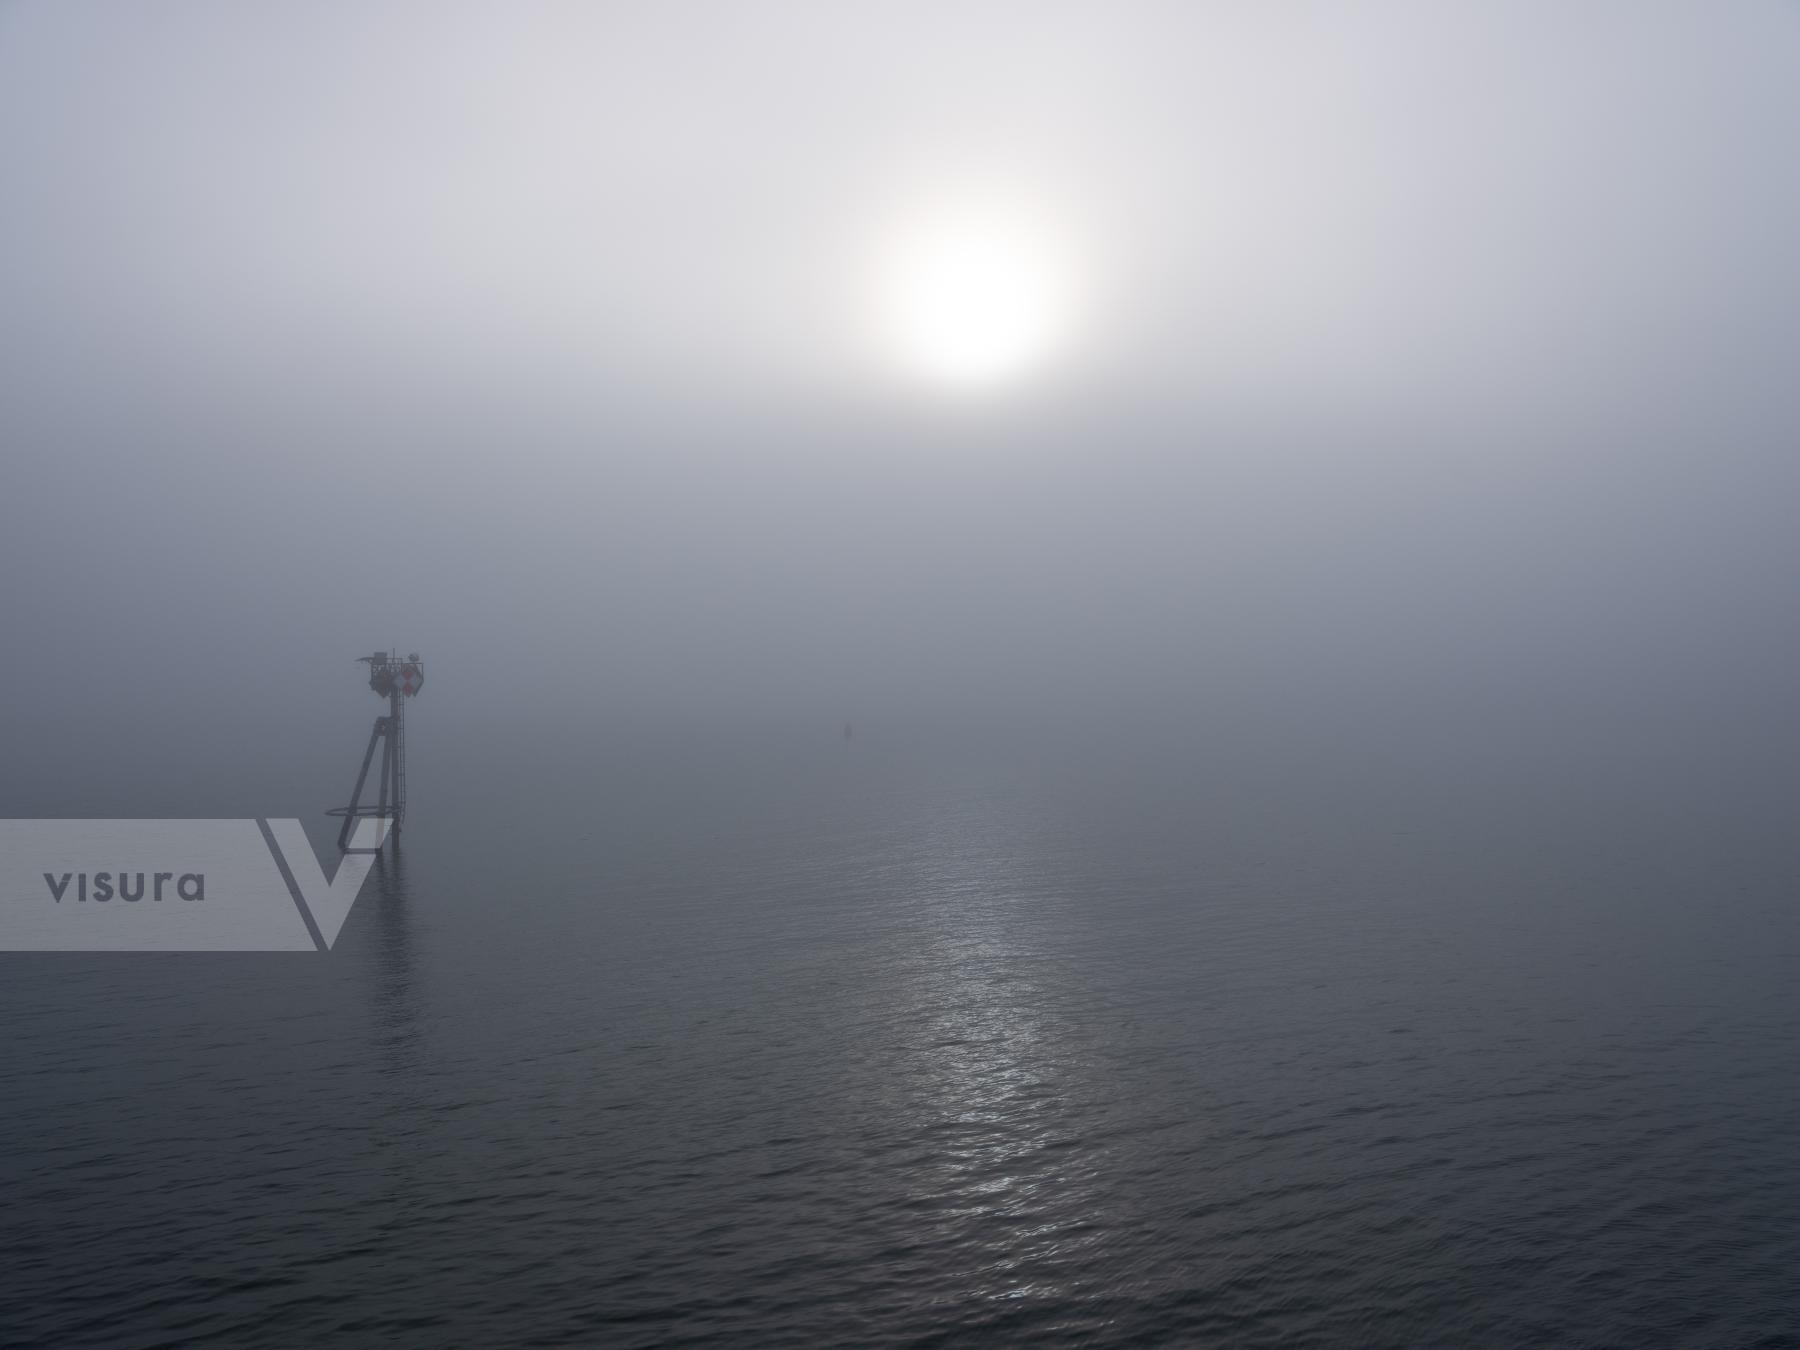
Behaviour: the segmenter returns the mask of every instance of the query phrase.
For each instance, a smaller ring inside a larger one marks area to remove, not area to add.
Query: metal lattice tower
[[[347,852],[358,821],[366,817],[390,821],[389,834],[397,843],[405,813],[406,787],[404,729],[404,700],[418,694],[424,680],[423,663],[416,652],[403,659],[383,651],[356,659],[369,665],[369,688],[389,701],[388,714],[377,717],[358,773],[349,806],[328,813],[344,818],[338,841],[340,851]],[[361,797],[378,744],[383,752],[376,805],[364,805]]]

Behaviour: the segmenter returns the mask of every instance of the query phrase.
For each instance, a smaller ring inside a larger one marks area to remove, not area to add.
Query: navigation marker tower
[[[376,718],[348,806],[327,813],[344,819],[337,844],[341,852],[365,852],[378,850],[350,849],[349,842],[360,819],[375,818],[389,821],[389,832],[397,845],[405,810],[404,700],[415,696],[423,686],[423,662],[416,652],[403,659],[380,651],[357,659],[369,665],[369,687],[389,702],[388,714]],[[378,743],[383,751],[376,804],[362,804],[362,794]]]

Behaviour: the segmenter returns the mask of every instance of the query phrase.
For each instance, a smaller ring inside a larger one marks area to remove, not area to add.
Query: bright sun
[[[1063,337],[1068,305],[1065,271],[1047,234],[1022,221],[996,217],[944,218],[917,227],[897,240],[882,270],[881,318],[897,353],[915,372],[940,383],[964,386],[986,386],[1019,378],[1042,363]]]

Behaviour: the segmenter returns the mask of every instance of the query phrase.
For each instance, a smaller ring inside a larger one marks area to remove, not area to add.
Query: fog
[[[19,755],[103,735],[117,749],[204,726],[246,752],[371,712],[348,658],[389,646],[427,656],[433,716],[454,720],[764,717],[864,726],[1045,715],[1073,722],[1489,730],[1517,725],[1758,744],[1786,720],[1800,643],[1794,600],[1800,310],[1800,11],[1790,4],[728,6],[17,4],[0,7],[0,571],[0,730]],[[868,314],[871,256],[913,214],[974,197],[1032,213],[1066,242],[1077,302],[1066,339],[1042,367],[993,390],[934,389],[892,360]]]

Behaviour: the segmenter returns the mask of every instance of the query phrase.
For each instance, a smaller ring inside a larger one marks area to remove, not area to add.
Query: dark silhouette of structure
[[[388,833],[397,847],[405,810],[404,700],[418,694],[424,679],[423,662],[416,652],[403,659],[383,651],[356,659],[369,665],[369,688],[389,701],[388,715],[377,717],[354,785],[350,805],[328,812],[344,819],[337,844],[341,852],[377,850],[351,850],[350,841],[360,818],[376,818],[390,821]],[[363,789],[378,745],[383,749],[377,799],[373,805],[362,804]]]

